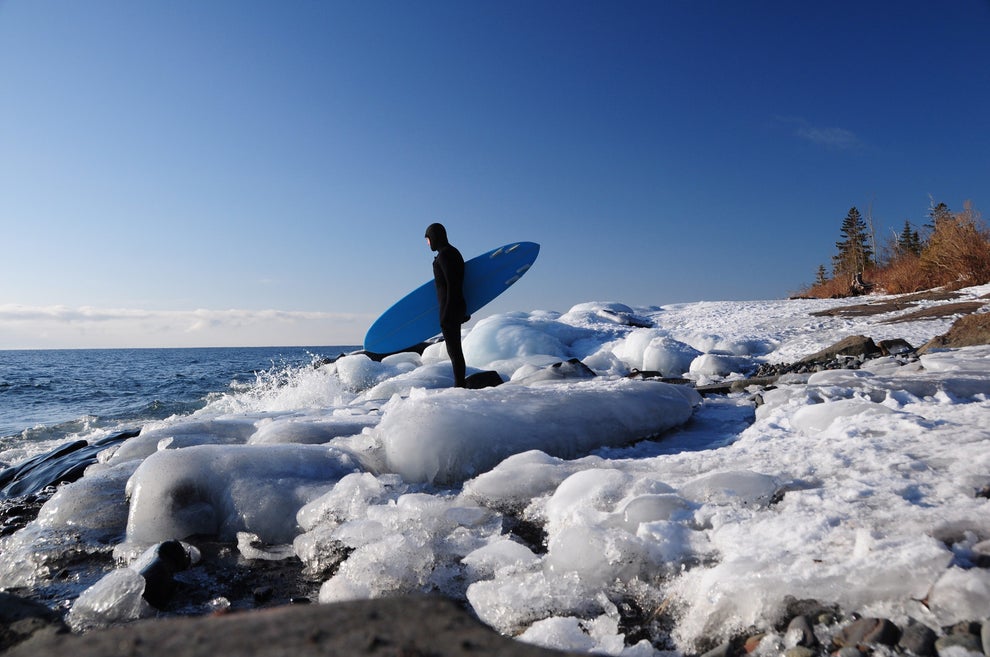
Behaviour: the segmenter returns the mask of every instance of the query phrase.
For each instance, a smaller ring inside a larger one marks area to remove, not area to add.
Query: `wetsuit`
[[[469,319],[463,293],[464,261],[459,251],[448,242],[446,231],[443,225],[435,223],[426,228],[426,236],[430,242],[431,249],[437,252],[433,262],[433,270],[439,305],[439,317],[441,329],[453,369],[455,387],[465,387],[466,365],[461,343],[461,325]]]

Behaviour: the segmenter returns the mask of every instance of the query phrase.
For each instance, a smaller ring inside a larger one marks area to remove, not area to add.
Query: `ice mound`
[[[479,391],[449,390],[434,392],[416,390],[409,399],[387,405],[381,423],[373,430],[383,445],[388,469],[411,482],[456,483],[491,469],[507,456],[537,448],[553,456],[572,458],[604,446],[617,446],[659,434],[688,420],[701,397],[692,389],[650,381],[611,380],[607,381],[591,380],[566,385],[522,386],[509,384]]]
[[[127,488],[131,502],[127,525],[127,541],[142,544],[199,534],[216,534],[227,540],[235,540],[237,532],[251,532],[267,543],[289,543],[298,532],[295,517],[301,507],[330,488],[345,475],[358,469],[351,454],[332,447],[301,445],[229,446],[203,445],[189,448],[156,452],[144,461],[128,483]]]

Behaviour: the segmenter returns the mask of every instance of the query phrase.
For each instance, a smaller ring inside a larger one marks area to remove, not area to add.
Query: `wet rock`
[[[892,646],[898,642],[901,633],[898,627],[889,620],[877,618],[862,618],[854,621],[845,627],[833,638],[833,642],[840,647],[878,644]]]
[[[189,567],[191,560],[186,548],[178,540],[169,540],[154,546],[144,553],[132,567],[145,579],[145,588],[143,596],[148,603],[159,609],[163,609],[171,598],[176,589],[175,575]]]
[[[937,636],[933,630],[921,623],[912,620],[904,629],[901,637],[898,643],[899,647],[904,650],[920,657],[930,657],[935,655],[935,643]]]
[[[81,477],[88,466],[95,462],[98,453],[139,434],[139,430],[121,432],[91,443],[84,440],[73,441],[48,452],[34,457],[0,472],[0,498],[16,498],[36,494],[45,489],[62,483],[75,481]]]
[[[57,633],[69,631],[58,615],[43,604],[29,600],[7,593],[0,592],[0,653],[40,633]]]
[[[786,643],[793,642],[795,646],[814,648],[818,646],[818,641],[813,629],[813,624],[808,616],[800,615],[794,617],[788,625],[785,636],[791,640]]]

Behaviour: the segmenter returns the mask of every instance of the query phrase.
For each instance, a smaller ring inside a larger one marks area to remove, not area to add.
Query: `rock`
[[[189,555],[182,543],[176,540],[169,540],[154,546],[145,552],[132,567],[145,579],[144,599],[153,606],[159,609],[163,609],[171,598],[176,588],[174,575],[188,568],[191,562]]]
[[[833,642],[840,647],[878,644],[892,646],[898,642],[901,633],[898,627],[889,620],[877,618],[861,618],[851,623],[845,627],[833,638]]]
[[[802,359],[797,363],[815,363],[832,360],[839,356],[865,357],[869,358],[881,355],[881,350],[870,337],[859,335],[848,337],[831,346]]]
[[[797,616],[806,616],[811,624],[820,623],[826,624],[833,623],[839,614],[839,608],[835,605],[826,605],[814,599],[798,599],[791,595],[784,597],[785,611],[785,617],[793,618]]]
[[[808,647],[810,648],[817,647],[818,641],[813,629],[811,621],[808,616],[800,615],[794,617],[788,625],[786,632],[786,636],[792,640],[795,646]]]
[[[935,643],[937,636],[933,630],[923,624],[912,620],[904,629],[901,637],[898,643],[899,647],[920,657],[930,657],[935,655]]]
[[[469,389],[479,389],[501,385],[503,381],[500,375],[494,371],[482,371],[471,374],[465,378],[465,387]]]
[[[747,637],[743,645],[744,651],[748,654],[755,652],[759,646],[760,643],[766,635],[765,632]]]
[[[40,633],[51,634],[68,632],[69,628],[62,622],[57,614],[46,606],[40,603],[22,598],[8,593],[0,592],[0,653]]]
[[[969,314],[956,320],[948,332],[934,338],[921,347],[917,352],[924,353],[932,349],[949,348],[990,344],[990,313]]]
[[[48,452],[34,457],[0,472],[0,498],[11,498],[27,496],[64,482],[71,482],[80,478],[87,467],[95,462],[98,453],[129,438],[137,436],[140,430],[120,432],[92,443],[82,440],[73,441]]]
[[[882,355],[887,356],[893,355],[894,356],[913,353],[917,350],[905,340],[896,337],[895,339],[883,340],[877,343]]]
[[[816,655],[816,651],[806,646],[793,646],[795,647],[788,648],[783,652],[784,657],[813,657]]]
[[[516,383],[527,385],[546,381],[581,380],[595,378],[597,374],[576,357],[565,361],[558,362],[546,367],[531,372],[513,380]]]
[[[935,643],[936,652],[941,655],[949,651],[958,656],[963,652],[973,653],[974,656],[983,654],[983,648],[980,636],[968,633],[959,633],[957,634],[949,634],[937,639]]]
[[[864,652],[858,648],[854,646],[847,646],[841,648],[835,653],[835,657],[864,657]]]
[[[704,653],[701,657],[729,657],[732,653],[732,641],[725,641],[725,642],[714,648]]]
[[[331,655],[394,655],[444,657],[561,657],[566,654],[515,641],[497,634],[451,600],[428,597],[398,597],[323,605],[289,605],[269,609],[227,613],[218,615],[145,620],[80,635],[37,635],[10,651],[7,657],[37,657],[41,655],[71,655],[75,657],[101,657],[126,654],[132,657],[254,657],[312,657]]]

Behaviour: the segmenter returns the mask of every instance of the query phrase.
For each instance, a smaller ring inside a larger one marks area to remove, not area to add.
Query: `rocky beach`
[[[773,614],[729,627],[718,626],[719,605],[712,606],[713,620],[687,651],[670,638],[684,603],[671,588],[665,596],[628,594],[649,574],[636,575],[622,596],[606,586],[615,609],[599,617],[547,618],[535,642],[532,630],[521,633],[480,613],[462,596],[440,596],[428,585],[415,592],[398,589],[364,600],[334,603],[325,599],[326,571],[317,572],[290,547],[239,536],[236,543],[205,535],[183,537],[176,560],[157,581],[144,569],[143,599],[150,600],[167,584],[152,613],[144,612],[83,631],[69,629],[63,604],[51,605],[62,580],[94,579],[118,562],[106,551],[63,552],[46,566],[55,576],[31,589],[10,587],[0,596],[1,648],[11,654],[136,655],[169,653],[179,655],[536,655],[561,653],[532,644],[567,646],[580,653],[603,652],[602,644],[581,646],[574,636],[597,636],[604,618],[612,618],[614,635],[624,637],[608,654],[686,654],[713,657],[783,654],[788,657],[843,656],[904,653],[926,657],[967,657],[989,654],[990,610],[938,627],[898,612],[887,617],[824,597],[785,595],[762,605]],[[856,333],[791,361],[754,362],[747,376],[705,375],[648,369],[646,360],[625,375],[635,379],[656,379],[696,389],[709,401],[734,397],[757,409],[774,407],[783,389],[802,389],[830,372],[871,378],[892,368],[904,373],[903,389],[918,390],[909,379],[925,377],[926,354],[945,354],[990,343],[986,297],[961,303],[953,297],[914,296],[818,309],[817,318],[881,318],[886,331],[878,338]],[[977,608],[990,594],[990,538],[976,525],[955,521],[942,525],[931,537],[948,548],[950,570],[929,593],[902,604],[940,612],[932,618],[947,618],[944,607]],[[0,510],[6,537],[30,530],[58,484],[87,480],[83,468],[96,462],[99,450],[79,448],[8,474],[5,485],[28,481],[31,469],[38,478],[28,496],[8,496]],[[501,530],[538,559],[553,560],[553,512],[544,520],[506,502],[506,493],[499,493],[503,500],[485,503],[500,510]],[[769,514],[795,496],[815,487],[807,480],[764,470],[766,489],[748,499]],[[948,327],[916,348],[908,340],[892,336],[900,322],[943,320]],[[986,510],[990,500],[990,471],[966,481],[975,508]],[[938,384],[951,395],[969,394],[985,401],[990,389],[970,377],[965,394],[960,386]],[[109,437],[101,448],[134,439],[134,432]],[[851,565],[846,586],[855,587],[861,572]],[[962,587],[964,603],[946,596],[946,589]],[[336,557],[331,573],[345,563],[353,548]],[[746,588],[746,574],[740,572],[731,586]],[[748,575],[755,584],[766,574],[752,569]],[[640,320],[629,331],[649,330]],[[680,568],[694,570],[692,560],[683,560]],[[534,604],[522,595],[519,608]],[[682,485],[681,500],[693,499]],[[850,385],[839,377],[828,385]],[[160,550],[156,563],[171,558]],[[196,559],[184,561],[191,546]],[[682,531],[667,523],[662,531]],[[559,377],[560,366],[546,370]],[[889,586],[881,578],[873,586]],[[710,355],[729,358],[714,349]],[[745,596],[743,589],[728,595]]]

